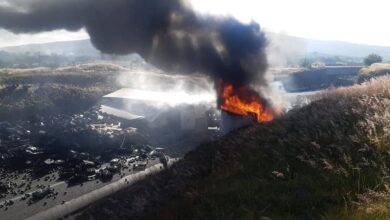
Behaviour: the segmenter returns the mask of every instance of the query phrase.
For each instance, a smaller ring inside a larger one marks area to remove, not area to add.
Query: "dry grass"
[[[259,219],[269,217],[275,219],[389,219],[387,198],[373,195],[387,195],[386,190],[389,183],[390,165],[389,143],[390,127],[389,109],[390,105],[390,78],[380,78],[364,84],[346,88],[332,90],[314,97],[311,104],[292,111],[286,115],[270,123],[246,128],[235,132],[218,141],[202,145],[185,156],[183,160],[166,172],[139,183],[138,187],[117,194],[87,211],[80,219],[87,219],[92,216],[98,216],[102,219],[126,219],[144,217],[154,220],[156,215],[161,219]]]
[[[353,202],[342,208],[331,211],[323,215],[321,219],[327,220],[331,220],[335,219],[342,220],[385,220],[390,219],[390,193],[388,189],[385,191],[381,192],[370,190],[363,194],[358,194],[356,201]]]
[[[249,128],[236,133],[222,142],[219,149],[224,149],[221,154],[226,154],[226,145],[236,149],[220,164],[213,164],[213,170],[207,178],[190,187],[189,194],[200,196],[187,206],[175,210],[178,219],[184,218],[199,219],[256,219],[267,216],[277,219],[313,219],[347,206],[348,207],[369,191],[383,192],[388,182],[390,160],[387,153],[390,149],[390,78],[385,77],[352,87],[332,90],[317,96],[315,101],[302,109],[298,109],[267,125]],[[369,215],[375,217],[386,216],[379,204],[386,204],[379,202],[371,205],[375,207]],[[347,217],[357,218],[365,213],[361,208],[349,209]],[[332,219],[342,218],[343,212],[335,212]],[[183,200],[174,205],[182,204]],[[217,146],[208,145],[212,148]]]
[[[312,97],[312,100],[332,100],[339,103],[340,105],[351,108],[354,113],[361,115],[358,125],[362,132],[362,135],[366,135],[370,139],[372,144],[376,146],[378,150],[385,151],[390,150],[390,98],[390,77],[381,77],[376,79],[372,79],[362,84],[323,92]]]
[[[59,73],[74,72],[85,73],[104,72],[108,73],[109,72],[115,72],[128,71],[127,69],[121,66],[115,64],[109,63],[92,63],[90,64],[85,64],[67,67],[59,68],[54,72]]]
[[[375,63],[368,67],[362,68],[360,71],[359,77],[358,78],[358,82],[361,83],[370,79],[373,78],[380,76],[389,75],[390,73],[390,64],[388,63]]]
[[[271,74],[269,75],[288,75],[293,74],[299,72],[306,71],[309,69],[305,68],[296,68],[290,67],[292,68],[271,68],[267,71]]]
[[[44,67],[38,67],[36,68],[23,69],[15,68],[10,68],[0,69],[0,74],[5,75],[21,75],[32,74],[36,74],[45,72],[49,72],[53,70],[52,68]]]
[[[34,75],[38,74],[49,73],[54,75],[63,74],[78,74],[93,73],[102,72],[106,73],[126,71],[126,69],[118,65],[110,63],[91,63],[89,64],[84,64],[66,67],[54,68],[44,67],[30,68],[24,69],[10,68],[0,69],[0,74],[12,76],[23,75]]]
[[[388,63],[375,63],[368,67],[366,67],[361,69],[360,73],[363,74],[370,74],[374,72],[389,72],[390,74],[390,64]]]

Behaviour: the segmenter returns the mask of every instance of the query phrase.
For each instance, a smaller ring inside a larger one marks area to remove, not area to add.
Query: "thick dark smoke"
[[[152,64],[166,71],[181,73],[204,73],[224,80],[239,85],[255,82],[264,83],[264,75],[267,65],[265,53],[266,40],[257,23],[243,24],[231,17],[204,17],[199,16],[179,0],[0,0],[0,27],[4,28],[16,33],[31,33],[61,29],[73,30],[86,29],[95,47],[104,53],[119,54],[138,53]]]

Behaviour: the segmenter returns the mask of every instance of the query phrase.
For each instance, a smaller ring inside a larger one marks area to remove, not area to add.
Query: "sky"
[[[262,26],[264,30],[301,37],[324,40],[334,40],[365,44],[384,46],[390,46],[390,30],[388,27],[390,19],[390,15],[389,11],[390,5],[390,0],[190,0],[194,8],[202,14],[232,15],[243,22],[249,22],[253,20],[257,22]],[[0,30],[0,47],[59,41],[88,39],[87,33],[83,30],[76,32],[70,32],[63,30],[41,33],[32,35],[28,34],[16,35],[4,30]]]

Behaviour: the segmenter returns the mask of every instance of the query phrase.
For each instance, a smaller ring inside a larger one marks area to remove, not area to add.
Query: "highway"
[[[60,213],[65,213],[69,214],[93,202],[118,190],[130,185],[138,180],[143,178],[148,175],[159,171],[163,169],[163,167],[158,160],[150,160],[147,167],[144,171],[123,170],[122,173],[123,177],[116,173],[111,181],[107,182],[102,182],[98,180],[89,181],[82,184],[71,186],[69,187],[64,181],[49,183],[42,180],[33,180],[32,189],[26,192],[31,193],[37,190],[37,185],[45,183],[45,186],[49,185],[54,191],[58,193],[57,196],[54,196],[37,201],[31,204],[28,204],[28,200],[22,200],[23,195],[16,195],[18,196],[4,198],[0,200],[0,204],[2,204],[7,200],[11,200],[15,203],[10,206],[0,208],[0,219],[4,220],[27,219],[57,219],[57,216],[53,217],[53,211]],[[170,160],[171,163],[176,160]]]
[[[142,171],[132,174],[130,174],[118,180],[98,189],[62,204],[55,206],[49,209],[36,214],[36,215],[30,217],[26,220],[43,220],[60,219],[81,209],[91,204],[120,190],[125,188],[149,175],[159,172],[163,169],[163,165],[160,162]]]

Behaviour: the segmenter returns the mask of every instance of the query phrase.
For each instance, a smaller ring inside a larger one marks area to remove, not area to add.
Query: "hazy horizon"
[[[73,41],[86,40],[90,39],[87,33],[83,29],[77,32],[73,32],[65,30],[60,30],[48,32],[43,32],[35,34],[13,34],[13,33],[3,29],[0,29],[0,41],[0,48],[16,47],[21,46],[35,44],[44,44],[49,43]],[[348,41],[340,40],[330,40],[314,38],[305,37],[292,35],[285,32],[276,32],[265,30],[265,32],[289,36],[298,38],[302,39],[319,41],[330,42],[339,42],[360,45],[372,46],[377,47],[390,47],[390,46],[365,43],[360,43]],[[2,39],[5,34],[7,40],[8,38],[9,42],[4,42],[4,39]]]
[[[216,0],[212,1],[200,0],[190,0],[191,3],[196,11],[201,15],[205,14],[230,15],[235,17],[243,22],[249,22],[252,20],[258,22],[263,29],[270,32],[285,34],[291,36],[310,39],[329,41],[337,41],[376,46],[385,46],[390,47],[390,32],[387,33],[382,30],[386,26],[387,18],[386,8],[389,4],[385,0],[357,1],[346,0],[341,2],[334,0],[327,1],[321,0],[309,1],[311,0],[298,0],[293,2],[281,0],[262,2],[247,0],[236,1],[232,0],[228,1]],[[15,34],[0,28],[0,47],[19,46],[19,45],[88,39],[89,37],[85,30],[82,29],[76,32],[61,30],[31,34]],[[0,0],[0,5],[6,1]]]

